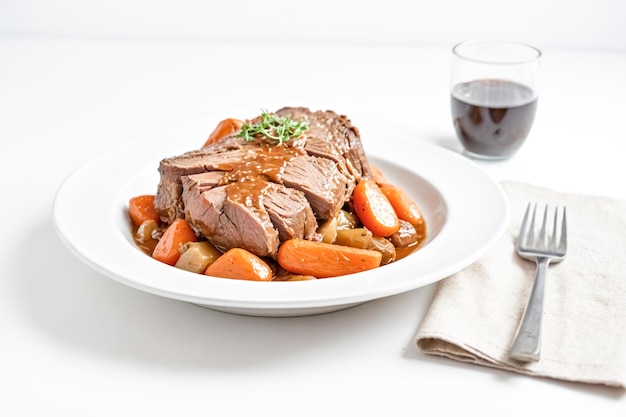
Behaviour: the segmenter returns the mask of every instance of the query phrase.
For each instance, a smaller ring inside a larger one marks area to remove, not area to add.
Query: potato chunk
[[[204,273],[208,266],[214,262],[222,253],[217,249],[208,241],[203,241],[199,242],[191,242],[181,247],[182,254],[175,265],[178,268],[192,272],[199,273]]]

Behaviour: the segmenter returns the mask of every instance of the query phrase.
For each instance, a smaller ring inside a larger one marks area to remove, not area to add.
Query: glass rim
[[[526,43],[510,41],[487,41],[471,40],[469,41],[465,41],[455,44],[452,49],[454,55],[462,59],[478,63],[496,65],[516,65],[530,63],[539,60],[542,55],[542,51],[536,47]],[[463,47],[477,45],[508,46],[512,46],[525,49],[533,52],[533,55],[527,58],[523,58],[508,60],[503,60],[479,58],[462,53],[461,48]]]

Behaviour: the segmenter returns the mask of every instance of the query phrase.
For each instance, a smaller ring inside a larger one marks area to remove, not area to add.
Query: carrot
[[[237,248],[232,248],[226,252],[216,260],[205,270],[204,274],[217,277],[257,281],[268,281],[272,279],[273,274],[271,269],[265,261],[245,249]]]
[[[160,217],[154,207],[154,203],[155,195],[139,195],[141,196],[136,196],[130,199],[129,204],[129,215],[134,225],[138,227],[147,220],[154,220],[159,224],[161,221]]]
[[[373,180],[367,179],[359,182],[354,189],[352,197],[355,211],[364,226],[378,236],[386,237],[391,235],[398,231],[399,227],[399,222],[398,217],[393,207],[387,198],[382,192],[380,186]]]
[[[391,184],[385,184],[380,186],[383,193],[387,198],[393,207],[399,219],[404,220],[414,225],[423,223],[423,217],[420,208],[402,188]]]
[[[203,146],[207,146],[214,143],[227,136],[235,133],[241,130],[242,124],[243,126],[243,121],[239,120],[240,119],[227,118],[218,123],[218,124],[214,130],[210,135],[206,141]]]
[[[190,242],[194,242],[198,240],[194,231],[186,220],[178,217],[170,226],[169,225],[156,245],[152,254],[153,258],[170,265],[175,265],[181,255],[180,251],[180,247],[186,243]]]
[[[382,256],[380,252],[373,250],[356,248],[300,239],[291,239],[282,243],[278,250],[277,261],[282,268],[292,273],[302,275],[309,275],[321,278],[333,277],[360,272],[380,267]]]

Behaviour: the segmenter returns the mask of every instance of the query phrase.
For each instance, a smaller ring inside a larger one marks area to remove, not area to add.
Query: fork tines
[[[543,217],[538,235],[535,237],[536,227],[536,220],[537,204],[528,203],[521,227],[522,233],[519,235],[525,237],[519,246],[526,247],[535,247],[550,248],[560,251],[565,251],[567,247],[566,210],[565,206],[562,207],[561,214],[561,227],[559,227],[559,206],[554,207],[554,217],[552,223],[552,232],[549,236],[547,226],[549,205],[545,205]]]

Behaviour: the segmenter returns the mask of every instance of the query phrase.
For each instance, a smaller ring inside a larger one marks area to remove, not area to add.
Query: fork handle
[[[541,345],[542,322],[545,281],[546,274],[549,264],[549,259],[541,257],[537,259],[536,276],[533,285],[530,297],[519,326],[509,356],[513,359],[526,362],[539,360]]]

